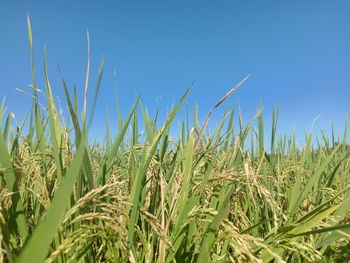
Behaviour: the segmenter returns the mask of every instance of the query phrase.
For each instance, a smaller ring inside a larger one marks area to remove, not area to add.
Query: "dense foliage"
[[[77,91],[72,100],[64,80],[61,85],[65,89],[69,115],[65,123],[54,101],[45,63],[46,86],[45,90],[46,106],[40,105],[33,66],[33,105],[26,120],[15,126],[11,125],[11,113],[6,114],[4,102],[0,109],[0,187],[0,262],[185,262],[345,262],[349,260],[350,211],[350,150],[347,146],[347,124],[342,139],[330,139],[325,135],[314,143],[310,133],[303,148],[297,145],[294,134],[276,135],[277,113],[273,113],[273,121],[268,148],[262,111],[258,112],[255,120],[243,126],[241,118],[237,119],[233,110],[226,112],[214,132],[210,133],[205,129],[209,117],[201,127],[196,108],[193,121],[182,121],[176,140],[169,135],[172,122],[188,94],[188,90],[177,106],[173,107],[162,127],[136,100],[126,118],[118,117],[119,130],[117,136],[112,136],[107,123],[104,144],[88,142],[88,132],[92,117],[87,120],[86,89],[84,93],[83,111],[79,112]],[[92,109],[93,113],[102,74],[101,66]],[[32,39],[30,23],[28,23],[30,48],[32,53]]]

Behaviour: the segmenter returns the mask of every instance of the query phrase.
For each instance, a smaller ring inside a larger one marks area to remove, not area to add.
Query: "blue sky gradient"
[[[0,98],[6,95],[8,108],[21,120],[28,111],[31,101],[28,96],[14,89],[18,88],[30,91],[26,86],[31,83],[30,57],[27,37],[26,14],[30,15],[32,24],[36,69],[39,88],[44,89],[42,64],[43,46],[47,47],[49,75],[54,94],[60,98],[65,110],[63,89],[60,80],[62,74],[71,89],[76,83],[79,93],[83,95],[87,56],[86,29],[90,31],[91,47],[91,61],[90,96],[93,92],[100,60],[104,56],[105,66],[100,96],[95,117],[93,132],[97,135],[104,125],[107,107],[112,121],[112,128],[116,127],[115,110],[115,89],[118,90],[122,112],[125,116],[138,94],[142,94],[142,103],[153,115],[157,108],[163,117],[172,103],[176,103],[188,87],[195,83],[186,104],[191,111],[195,103],[199,103],[200,121],[204,119],[211,107],[237,83],[251,72],[251,78],[213,116],[210,125],[215,125],[226,106],[239,105],[247,122],[253,117],[259,104],[263,103],[268,127],[272,108],[280,107],[280,131],[296,130],[301,137],[305,129],[309,131],[314,118],[321,115],[315,125],[315,130],[324,129],[328,131],[333,120],[336,131],[341,134],[350,103],[350,1],[211,1],[28,1],[0,1]],[[62,70],[59,75],[58,64]]]

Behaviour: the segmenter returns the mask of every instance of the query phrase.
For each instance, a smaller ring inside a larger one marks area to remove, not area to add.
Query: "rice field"
[[[113,135],[107,122],[103,144],[89,141],[89,132],[98,95],[103,68],[99,71],[92,105],[87,105],[88,79],[84,91],[70,90],[62,79],[69,114],[63,123],[51,88],[44,55],[46,89],[42,91],[36,86],[31,30],[28,18],[28,29],[32,63],[32,108],[28,110],[28,118],[14,126],[4,99],[0,109],[0,203],[0,262],[36,263],[45,262],[154,262],[158,263],[185,262],[350,262],[350,171],[350,149],[347,136],[349,128],[347,124],[341,138],[332,133],[315,139],[311,133],[306,136],[306,144],[298,147],[295,134],[277,135],[278,112],[272,112],[272,127],[264,127],[263,110],[258,112],[255,119],[245,125],[234,109],[226,111],[213,132],[207,129],[211,113],[240,86],[244,84],[244,79],[215,105],[204,122],[200,123],[196,108],[191,121],[182,121],[178,136],[170,136],[171,129],[178,124],[172,122],[191,91],[186,91],[178,103],[170,111],[165,122],[161,123],[136,100],[126,117],[118,113],[118,133]],[[41,103],[38,98],[40,92],[45,94],[46,101]],[[78,104],[78,96],[85,98],[82,107]]]

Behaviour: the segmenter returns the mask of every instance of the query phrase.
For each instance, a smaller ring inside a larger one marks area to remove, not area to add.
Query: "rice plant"
[[[44,51],[44,64],[45,88],[41,89],[36,85],[31,26],[28,18],[29,43],[32,62],[32,107],[28,112],[28,118],[18,125],[12,125],[12,114],[7,112],[5,99],[0,106],[0,202],[0,262],[38,263],[43,262],[155,262],[159,263],[186,262],[350,262],[350,191],[350,150],[347,137],[348,127],[347,120],[343,138],[336,140],[333,133],[330,140],[325,134],[315,143],[311,133],[306,136],[306,146],[297,146],[295,134],[277,135],[278,111],[273,112],[271,129],[265,129],[262,109],[257,112],[256,118],[246,125],[233,109],[226,111],[214,131],[207,128],[212,112],[240,86],[245,84],[246,78],[216,103],[203,123],[198,122],[198,108],[195,108],[193,123],[182,122],[178,136],[170,136],[174,118],[189,94],[189,89],[169,113],[165,122],[161,123],[150,115],[137,99],[125,118],[118,114],[118,133],[114,136],[107,126],[105,141],[101,143],[89,142],[89,132],[103,72],[103,63],[101,63],[92,105],[87,105],[90,59],[88,63],[83,109],[80,113],[78,102],[79,91],[70,89],[62,78],[69,114],[68,121],[62,122],[53,96],[46,65],[46,52]],[[266,147],[267,130],[271,132],[271,145]],[[39,92],[45,93],[46,103],[40,104]],[[88,107],[91,113],[87,116]]]

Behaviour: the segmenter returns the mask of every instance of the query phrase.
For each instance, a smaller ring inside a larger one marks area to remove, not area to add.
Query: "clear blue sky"
[[[280,106],[280,127],[284,132],[295,128],[301,135],[304,129],[309,130],[313,119],[321,114],[321,118],[316,122],[315,129],[329,128],[332,119],[340,133],[350,104],[350,1],[296,1],[101,1],[0,1],[0,98],[6,95],[8,107],[21,121],[31,102],[29,97],[15,90],[17,88],[29,90],[26,85],[31,83],[30,61],[26,27],[26,13],[30,15],[32,24],[37,77],[43,89],[42,58],[43,45],[47,45],[49,74],[54,93],[64,101],[64,95],[57,68],[58,63],[71,90],[75,83],[82,95],[86,68],[86,30],[90,30],[92,60],[90,90],[93,90],[100,58],[105,57],[105,68],[100,97],[97,107],[94,132],[98,132],[100,125],[104,125],[107,107],[111,117],[115,117],[114,88],[118,89],[123,114],[127,113],[137,95],[142,93],[142,102],[153,114],[156,108],[163,112],[179,99],[190,84],[196,81],[186,105],[191,109],[195,102],[199,103],[200,119],[204,119],[211,106],[246,75],[252,73],[244,88],[240,89],[225,105],[239,104],[246,120],[252,119],[261,100],[264,104],[267,122],[273,107]],[[211,124],[213,126],[225,106],[214,115]],[[113,74],[115,69],[117,73],[115,84]]]

